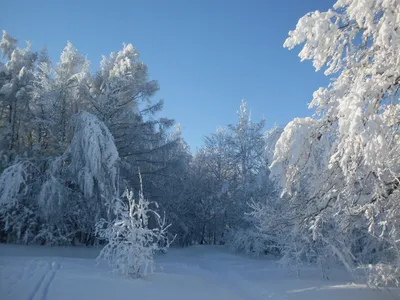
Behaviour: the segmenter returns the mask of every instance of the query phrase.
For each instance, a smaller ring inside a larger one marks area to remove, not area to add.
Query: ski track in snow
[[[47,297],[49,289],[53,281],[57,271],[62,267],[58,263],[54,262],[50,265],[50,262],[48,262],[48,266],[46,270],[41,278],[38,282],[28,299],[29,300],[47,300]]]
[[[29,300],[35,300],[36,296],[37,296],[40,289],[40,288],[45,280],[46,277],[50,271],[49,269],[47,270],[46,270],[39,281],[36,285],[29,298]]]

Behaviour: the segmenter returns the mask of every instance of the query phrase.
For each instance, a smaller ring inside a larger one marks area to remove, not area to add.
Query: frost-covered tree
[[[54,117],[53,134],[56,138],[58,145],[61,149],[65,149],[71,138],[72,130],[72,115],[77,113],[87,105],[88,85],[88,73],[89,63],[69,41],[60,55],[60,59],[54,71],[54,80],[51,94],[48,101],[50,101],[54,110]]]
[[[0,240],[10,242],[61,244],[95,244],[94,225],[101,218],[108,220],[113,217],[111,200],[118,194],[119,184],[139,189],[140,184],[135,175],[140,166],[148,195],[159,202],[165,211],[175,199],[183,197],[177,190],[181,185],[189,159],[179,130],[171,131],[172,120],[164,118],[157,119],[154,114],[162,109],[162,101],[152,104],[150,99],[158,88],[157,82],[147,80],[147,66],[138,59],[137,51],[130,45],[125,45],[119,53],[103,59],[100,71],[95,74],[90,74],[88,62],[69,41],[64,49],[57,64],[52,64],[45,49],[38,54],[32,51],[29,43],[25,49],[18,48],[17,40],[4,31],[0,46],[4,61],[0,67]]]
[[[216,132],[204,138],[204,146],[198,152],[193,160],[193,172],[192,177],[196,183],[195,187],[196,191],[195,195],[201,195],[196,202],[196,217],[201,224],[201,243],[207,242],[210,243],[222,242],[226,233],[226,229],[230,215],[230,205],[232,204],[228,193],[230,185],[234,186],[235,174],[235,166],[232,159],[232,152],[228,145],[227,141],[229,134],[226,128],[219,127]],[[208,234],[212,238],[205,238]]]
[[[228,132],[227,143],[229,150],[229,157],[230,163],[234,168],[234,183],[231,189],[232,196],[231,199],[231,216],[230,227],[235,228],[247,227],[248,223],[244,214],[249,211],[248,203],[252,200],[257,202],[266,199],[269,188],[267,184],[268,179],[267,174],[267,163],[265,159],[265,135],[263,131],[265,123],[263,119],[258,122],[252,121],[250,112],[245,101],[243,99],[238,112],[238,123],[228,126]]]
[[[26,48],[22,49],[17,47],[17,41],[4,30],[0,45],[0,49],[4,56],[7,60],[2,69],[2,74],[0,82],[0,132],[1,136],[0,149],[3,157],[5,154],[6,163],[15,158],[18,153],[29,149],[31,136],[29,130],[31,124],[30,119],[29,103],[30,99],[29,95],[31,88],[35,63],[37,57],[36,53],[31,51],[31,45],[28,41]]]
[[[398,223],[398,205],[400,198],[399,128],[400,46],[400,5],[394,0],[363,1],[349,0],[340,0],[327,12],[312,12],[300,19],[295,30],[290,32],[284,46],[292,50],[296,45],[304,44],[300,54],[301,60],[311,60],[317,71],[323,69],[326,75],[336,77],[328,87],[317,90],[310,105],[316,110],[315,118],[297,119],[288,124],[276,146],[272,170],[290,204],[299,209],[294,216],[297,220],[293,228],[297,230],[301,226],[302,235],[308,240],[320,245],[316,250],[329,249],[351,272],[357,266],[368,265],[372,283],[379,284],[397,283],[399,278]]]
[[[44,179],[38,196],[38,200],[47,224],[64,224],[68,227],[64,231],[71,233],[80,232],[81,238],[83,234],[90,235],[84,238],[93,238],[95,222],[102,217],[109,219],[111,215],[112,205],[108,201],[118,193],[118,172],[119,156],[112,136],[107,127],[97,117],[83,111],[74,116],[74,135],[69,146],[62,155],[49,161],[50,166],[44,175]],[[39,235],[47,234],[51,228],[45,227]],[[65,216],[69,219],[69,224],[65,224]]]
[[[122,48],[117,54],[111,53],[108,58],[103,56],[100,70],[93,78],[90,91],[90,104],[92,113],[98,116],[106,125],[114,137],[117,148],[122,161],[121,168],[121,177],[130,178],[126,185],[139,188],[139,183],[136,176],[131,176],[131,172],[140,168],[147,194],[153,199],[158,198],[161,181],[165,181],[167,176],[171,182],[170,172],[174,172],[173,168],[181,153],[179,149],[182,139],[179,134],[175,134],[172,130],[173,120],[165,118],[156,118],[155,114],[163,109],[163,100],[153,103],[151,99],[159,89],[157,81],[149,79],[147,66],[141,61],[138,51],[130,44],[124,44]],[[158,199],[162,206],[163,199]]]
[[[54,144],[56,143],[54,127],[56,122],[53,117],[54,107],[52,99],[54,98],[54,70],[46,48],[44,47],[38,56],[36,69],[32,83],[32,89],[30,95],[31,96],[30,103],[30,109],[32,116],[32,125],[34,139],[33,142],[33,149],[37,152],[41,153],[46,152],[46,155],[54,154]]]
[[[108,261],[113,270],[124,276],[131,277],[139,277],[144,276],[154,271],[154,257],[155,253],[162,250],[164,251],[168,248],[169,244],[166,230],[169,226],[165,224],[165,218],[163,218],[154,210],[150,208],[151,202],[145,199],[142,188],[138,194],[137,199],[135,199],[132,191],[126,190],[122,196],[126,198],[127,202],[120,198],[114,199],[113,208],[113,213],[115,218],[109,221],[102,219],[96,224],[96,233],[99,238],[106,241],[106,244],[97,258]],[[150,227],[150,218],[154,218],[156,226]]]
[[[122,50],[115,54],[114,52],[110,54],[109,58],[103,57],[101,64],[101,69],[96,75],[91,90],[93,97],[92,104],[102,119],[112,131],[124,124],[131,122],[132,113],[138,113],[140,110],[140,104],[144,102],[150,103],[150,99],[158,89],[158,85],[156,81],[148,81],[148,75],[147,66],[139,60],[139,52],[130,44],[124,44]]]
[[[162,101],[155,104],[151,104],[151,98],[159,88],[157,82],[148,80],[148,74],[147,67],[143,62],[139,60],[139,53],[131,44],[125,45],[117,54],[111,53],[109,58],[103,57],[101,64],[101,70],[95,75],[91,88],[91,104],[93,108],[93,112],[105,123],[115,137],[116,143],[122,157],[129,157],[138,155],[143,149],[144,140],[148,141],[152,138],[157,139],[157,135],[154,131],[154,125],[158,123],[162,124],[164,120],[159,120],[145,121],[145,115],[152,115],[161,110],[163,105]]]
[[[263,119],[260,122],[256,123],[251,120],[251,113],[248,109],[246,101],[243,100],[238,113],[238,124],[230,125],[228,127],[230,133],[227,140],[228,145],[231,149],[233,162],[236,166],[237,170],[237,175],[244,185],[251,183],[255,176],[259,173],[261,169],[265,167],[264,153],[265,143],[263,131],[265,123]]]
[[[192,188],[191,174],[193,170],[191,167],[192,155],[187,144],[180,137],[180,131],[178,127],[170,139],[178,139],[173,147],[165,147],[154,158],[160,162],[164,162],[162,167],[160,165],[147,175],[146,182],[148,186],[146,194],[159,204],[161,210],[166,212],[168,223],[172,224],[169,230],[170,237],[177,235],[175,241],[178,245],[185,246],[191,244],[194,224],[194,203],[190,201]]]
[[[193,227],[197,242],[202,243],[228,243],[236,239],[244,242],[244,237],[254,233],[247,231],[254,227],[245,213],[250,211],[249,202],[266,201],[272,187],[268,185],[268,171],[265,156],[266,139],[263,131],[264,121],[253,122],[246,102],[242,101],[238,114],[238,124],[218,128],[217,132],[204,138],[204,146],[198,150],[191,163],[191,172],[189,176],[192,187],[190,189],[190,200],[195,208],[193,216],[195,221]],[[238,243],[234,243],[234,248],[238,248]]]
[[[285,219],[285,210],[284,203],[278,199],[278,195],[274,183],[268,177],[270,173],[268,168],[269,162],[273,161],[273,155],[276,144],[282,133],[282,129],[276,126],[267,131],[264,137],[265,141],[264,143],[265,167],[258,176],[258,181],[262,185],[257,187],[261,192],[257,197],[253,197],[246,202],[247,210],[244,215],[247,222],[246,226],[236,230],[230,242],[230,246],[235,250],[244,252],[252,255],[269,254],[279,254],[286,239],[285,237],[287,225]]]

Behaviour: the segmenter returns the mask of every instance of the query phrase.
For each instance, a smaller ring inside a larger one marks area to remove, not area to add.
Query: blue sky
[[[165,99],[165,109],[160,115],[172,118],[182,125],[184,137],[193,150],[202,144],[202,137],[215,131],[218,126],[236,122],[236,114],[242,99],[246,99],[255,121],[265,116],[269,128],[275,124],[284,125],[295,117],[303,117],[313,114],[306,107],[312,98],[312,94],[318,87],[327,85],[328,79],[321,73],[316,73],[309,62],[301,63],[297,55],[299,49],[289,51],[282,46],[289,30],[294,29],[299,18],[308,12],[315,10],[327,10],[335,2],[330,0],[280,0],[276,1],[234,0],[212,0],[204,1],[196,0],[100,1],[15,0],[2,2],[2,16],[0,20],[0,28],[5,29],[20,41],[31,40],[36,51],[46,45],[53,60],[56,61],[68,39],[92,62],[92,69],[97,69],[102,54],[108,55],[112,51],[119,51],[123,42],[131,43],[139,50],[142,60],[148,65],[151,79],[159,80],[160,90],[154,99]]]

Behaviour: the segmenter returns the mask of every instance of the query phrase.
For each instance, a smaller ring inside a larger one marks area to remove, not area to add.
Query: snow
[[[300,280],[290,270],[278,267],[275,261],[263,258],[251,258],[233,253],[221,246],[197,246],[181,249],[171,249],[167,254],[158,256],[156,260],[158,267],[155,273],[141,279],[127,279],[111,273],[106,264],[96,264],[95,258],[100,250],[95,248],[28,246],[5,245],[0,244],[0,299],[17,300],[55,299],[59,300],[68,299],[164,299],[168,300],[191,299],[216,299],[220,300],[253,299],[327,299],[360,299],[364,300],[381,299],[393,299],[392,294],[398,291],[382,291],[372,290],[361,284],[352,284],[345,270],[335,269],[330,272],[330,280],[321,280],[317,268],[302,268]]]

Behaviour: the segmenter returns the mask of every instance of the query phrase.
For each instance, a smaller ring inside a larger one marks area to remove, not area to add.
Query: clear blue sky
[[[97,69],[102,54],[108,55],[112,51],[119,51],[123,42],[131,43],[139,50],[142,60],[148,65],[151,79],[159,80],[161,89],[154,99],[165,99],[165,107],[161,115],[172,118],[182,125],[184,137],[194,151],[201,144],[203,136],[215,131],[218,125],[234,123],[241,100],[246,99],[256,121],[265,116],[268,127],[285,124],[295,117],[304,117],[312,114],[307,108],[314,90],[329,83],[322,73],[316,73],[309,62],[301,62],[297,56],[298,50],[289,51],[282,46],[289,30],[294,29],[299,18],[308,12],[315,10],[326,10],[334,4],[333,0],[278,0],[274,1],[236,0],[179,0],[138,1],[32,0],[0,0],[1,15],[0,28],[5,29],[20,41],[32,40],[34,50],[40,50],[45,43],[54,62],[56,61],[68,39],[92,62],[92,69]]]

